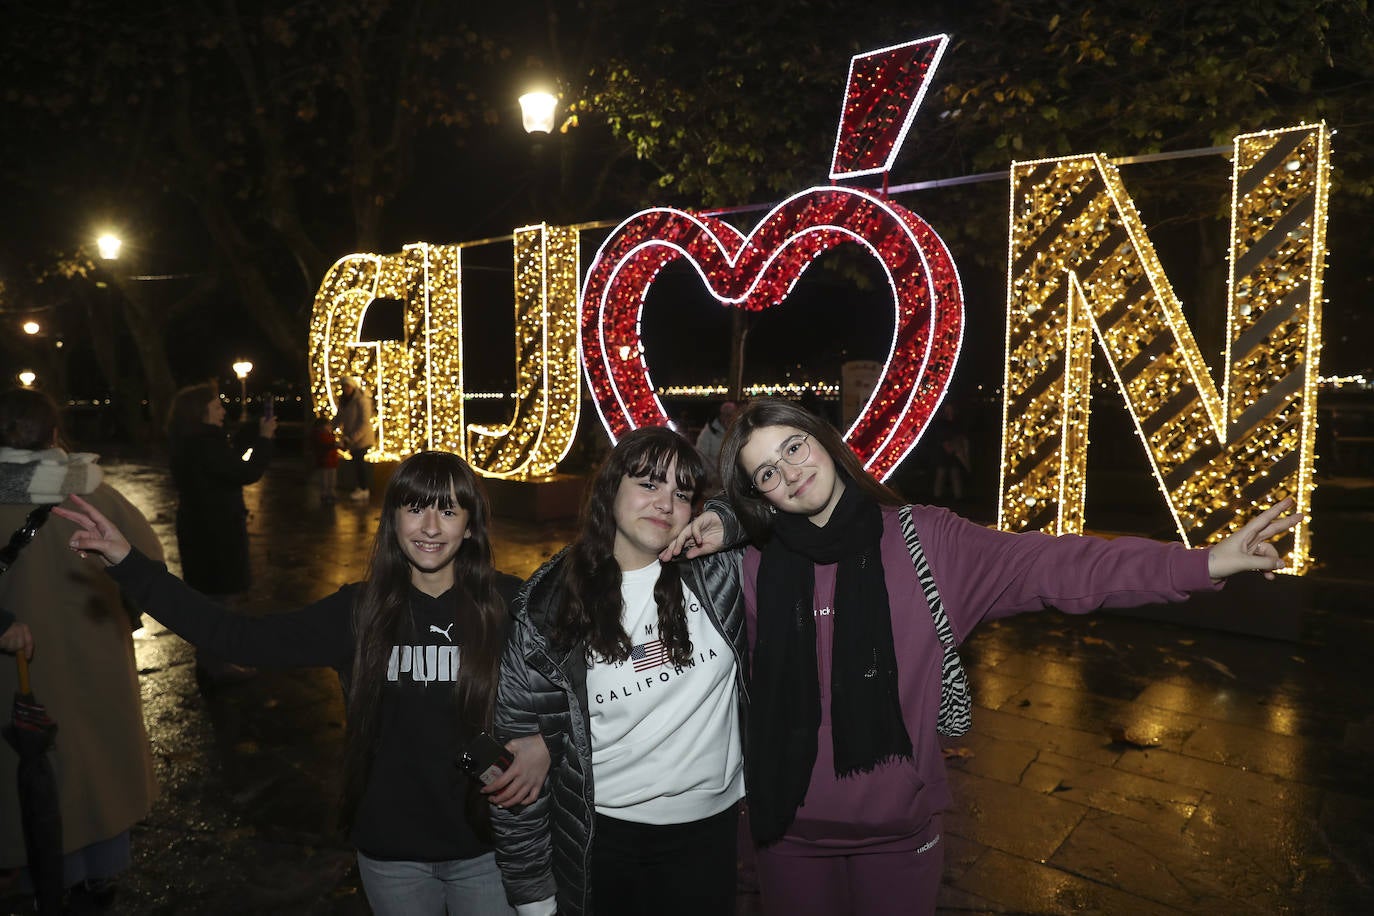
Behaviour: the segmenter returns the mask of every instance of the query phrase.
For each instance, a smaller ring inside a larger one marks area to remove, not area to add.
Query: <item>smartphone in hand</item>
[[[483,731],[473,738],[460,754],[456,763],[464,772],[486,785],[492,784],[514,761],[512,753]]]

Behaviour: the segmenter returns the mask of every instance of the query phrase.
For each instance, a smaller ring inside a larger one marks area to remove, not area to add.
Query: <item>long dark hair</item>
[[[205,420],[207,405],[219,397],[218,384],[212,381],[180,388],[175,394],[168,412],[166,431],[170,439],[175,443],[198,431]]]
[[[752,402],[739,413],[723,440],[720,458],[722,479],[726,493],[751,539],[758,543],[766,541],[771,533],[773,515],[770,504],[753,486],[751,470],[741,466],[740,454],[754,432],[765,427],[786,426],[797,428],[814,440],[813,447],[822,447],[829,454],[846,483],[856,485],[881,505],[900,506],[905,502],[898,494],[869,474],[838,432],[826,421],[791,402],[777,399],[760,399]]]
[[[693,503],[708,476],[704,462],[691,443],[667,427],[646,427],[629,432],[619,442],[596,473],[583,509],[580,534],[570,549],[562,582],[563,595],[551,624],[551,642],[565,649],[584,643],[589,656],[613,662],[627,661],[633,645],[622,624],[623,603],[621,570],[613,552],[617,529],[614,508],[619,487],[626,477],[646,477],[666,484],[668,466],[676,458],[676,480],[671,483],[691,494]],[[680,665],[690,662],[693,648],[689,639],[678,564],[664,563],[653,592],[658,612],[658,633],[673,662]]]
[[[465,734],[489,729],[508,612],[498,592],[489,536],[490,511],[485,491],[469,465],[457,455],[426,450],[400,463],[387,485],[366,579],[354,608],[353,622],[356,641],[351,680],[347,686],[348,704],[345,757],[344,818],[350,822],[362,795],[377,743],[381,693],[392,647],[415,636],[409,609],[411,567],[397,540],[395,517],[401,507],[462,508],[468,512],[468,534],[454,558],[455,603],[470,604],[474,612],[455,614],[455,642],[463,647],[456,691],[456,708]]]

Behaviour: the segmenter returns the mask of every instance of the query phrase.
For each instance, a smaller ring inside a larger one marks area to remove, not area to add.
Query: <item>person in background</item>
[[[720,405],[717,415],[702,428],[696,440],[696,448],[705,462],[709,476],[708,488],[719,484],[719,454],[725,434],[738,411],[738,404],[732,400],[727,400]]]
[[[261,418],[257,424],[257,433],[245,454],[231,442],[224,428],[225,410],[214,382],[185,387],[174,395],[167,422],[171,474],[177,494],[176,532],[184,580],[194,588],[230,605],[252,585],[246,509],[241,488],[259,480],[273,458],[276,417]],[[197,649],[197,673],[211,683],[230,682],[252,676],[252,670],[233,665]]]
[[[982,621],[1053,607],[1069,613],[1186,599],[1189,593],[1210,590],[1235,573],[1260,570],[1270,577],[1282,564],[1270,540],[1299,522],[1286,499],[1211,548],[1194,549],[1134,537],[1103,538],[998,532],[936,507],[910,506],[870,475],[833,427],[790,402],[766,400],[750,403],[731,426],[721,453],[726,492],[754,545],[744,551],[743,584],[751,679],[746,773],[763,911],[778,916],[934,913],[943,868],[942,814],[952,803],[938,733],[961,734],[969,727],[967,682],[954,649]],[[707,512],[677,539],[688,557],[730,542]]]
[[[333,425],[340,430],[342,444],[351,457],[355,486],[350,493],[350,500],[365,501],[370,499],[372,480],[372,467],[365,459],[366,454],[375,444],[375,434],[373,428],[373,407],[371,399],[354,376],[345,376],[341,381],[341,397]]]
[[[970,443],[966,430],[954,405],[947,400],[940,407],[927,434],[934,445],[934,467],[933,498],[938,501],[943,499],[947,490],[956,502],[964,499],[964,480],[971,470]]]
[[[315,419],[310,434],[310,445],[316,483],[319,489],[321,505],[332,505],[336,500],[337,472],[339,461],[339,442],[329,417],[321,416]]]
[[[455,765],[471,739],[490,729],[497,675],[510,622],[506,607],[520,581],[495,571],[489,538],[489,506],[479,478],[459,456],[431,450],[402,461],[387,486],[366,578],[302,609],[259,617],[231,614],[169,573],[165,566],[132,549],[116,525],[79,498],[53,512],[79,526],[69,537],[71,550],[101,557],[111,577],[151,615],[184,637],[238,662],[266,667],[334,667],[348,695],[343,809],[369,903],[376,916],[508,915],[510,911],[491,848],[489,805],[523,805],[537,798],[548,769],[548,752],[538,735],[508,743],[513,763],[484,789]]]
[[[65,882],[75,912],[111,904],[116,892],[116,880],[131,864],[130,829],[149,815],[156,793],[152,758],[143,716],[132,631],[140,623],[108,578],[70,554],[61,522],[49,517],[0,578],[0,607],[17,619],[0,638],[0,648],[31,656],[31,688],[60,728],[51,753],[61,808]],[[34,389],[14,389],[0,395],[0,543],[6,543],[38,505],[51,505],[77,493],[118,523],[146,555],[161,558],[162,548],[145,516],[104,480],[96,455],[66,452],[62,446],[59,409],[49,396]],[[17,754],[0,741],[0,883],[27,884],[26,859],[17,789]],[[9,656],[0,656],[1,681],[13,686],[15,665]]]

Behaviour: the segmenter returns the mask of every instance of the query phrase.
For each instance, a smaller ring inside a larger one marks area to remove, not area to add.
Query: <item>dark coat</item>
[[[195,589],[214,596],[246,591],[251,585],[245,505],[241,488],[260,479],[275,452],[271,439],[255,438],[251,443],[252,452],[248,461],[242,460],[243,449],[234,446],[223,428],[202,423],[194,432],[171,442],[171,473],[178,496],[176,530],[184,580]]]
[[[512,609],[514,623],[503,659],[493,728],[498,741],[541,732],[552,756],[545,789],[534,803],[517,809],[492,809],[492,823],[496,838],[496,854],[509,900],[519,906],[556,896],[559,916],[584,916],[593,912],[589,875],[595,807],[584,649],[560,652],[550,645],[545,634],[560,598],[566,549],[543,566],[524,586]],[[702,601],[710,621],[734,649],[740,686],[741,718],[747,705],[747,657],[744,628],[744,607],[740,579],[742,550],[735,549],[682,562],[683,581]],[[719,507],[726,523],[725,543],[736,543],[743,533],[727,505],[711,500],[706,508]]]

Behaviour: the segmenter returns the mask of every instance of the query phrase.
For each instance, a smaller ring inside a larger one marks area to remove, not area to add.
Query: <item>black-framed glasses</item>
[[[776,488],[782,480],[781,463],[796,466],[805,462],[810,457],[809,434],[792,436],[783,442],[779,451],[780,462],[763,464],[754,471],[751,478],[754,488],[760,493],[766,493]]]

